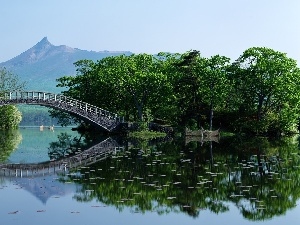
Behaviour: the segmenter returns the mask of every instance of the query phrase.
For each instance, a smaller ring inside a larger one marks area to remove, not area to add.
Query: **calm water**
[[[0,177],[0,218],[1,224],[114,224],[298,224],[300,217],[300,170],[299,141],[296,137],[282,140],[223,138],[218,142],[195,142],[183,143],[167,142],[154,145],[146,142],[117,142],[125,148],[117,152],[113,152],[104,160],[57,173],[42,174],[14,175]],[[54,133],[46,129],[42,132],[37,129],[21,129],[15,133],[6,133],[1,135],[1,162],[24,163],[34,163],[62,157],[63,148],[74,147],[78,140],[82,141],[80,149],[93,144],[86,139],[68,129],[55,129]]]

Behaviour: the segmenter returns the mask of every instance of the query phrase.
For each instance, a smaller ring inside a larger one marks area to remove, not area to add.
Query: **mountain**
[[[82,59],[89,59],[95,61],[110,56],[114,56],[123,54],[128,55],[133,54],[128,51],[99,51],[101,52],[82,50],[75,48],[69,47],[65,45],[56,46],[50,43],[46,36],[42,40],[32,47],[19,55],[5,62],[0,63],[0,67],[5,67],[14,74],[18,75],[21,80],[27,82],[26,89],[29,90],[45,91],[50,92],[58,92],[61,90],[56,87],[56,79],[66,75],[75,75],[76,73],[73,63]]]

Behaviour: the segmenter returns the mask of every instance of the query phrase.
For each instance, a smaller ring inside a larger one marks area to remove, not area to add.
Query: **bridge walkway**
[[[33,104],[45,106],[57,109],[71,113],[83,118],[98,126],[99,126],[108,131],[111,132],[116,129],[120,124],[124,123],[124,118],[119,116],[115,113],[110,112],[101,108],[79,100],[59,94],[50,93],[37,91],[15,91],[13,92],[4,92],[0,93],[0,106],[4,105],[15,104]]]

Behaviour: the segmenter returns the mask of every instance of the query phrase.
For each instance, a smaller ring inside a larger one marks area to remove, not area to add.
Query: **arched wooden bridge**
[[[92,105],[82,101],[59,94],[35,91],[16,91],[12,92],[5,92],[0,93],[0,106],[4,105],[15,104],[32,104],[45,106],[57,109],[71,113],[89,121],[94,124],[101,127],[107,131],[111,132],[117,128],[120,124],[124,122],[124,119],[116,114]]]
[[[105,159],[109,156],[123,150],[124,148],[120,146],[115,140],[111,138],[107,138],[107,139],[93,146],[86,150],[76,152],[76,154],[59,160],[51,161],[40,163],[28,163],[22,164],[18,163],[14,164],[0,164],[0,176],[4,176],[25,177],[32,177],[62,172],[66,172],[73,168],[83,167]]]

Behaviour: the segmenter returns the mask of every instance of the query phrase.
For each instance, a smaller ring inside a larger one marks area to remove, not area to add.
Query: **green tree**
[[[97,106],[99,106],[96,102],[103,100],[103,96],[101,99],[97,94],[96,96],[95,90],[97,90],[97,87],[95,87],[98,83],[95,74],[94,70],[95,63],[91,60],[80,60],[74,63],[74,65],[76,67],[77,75],[75,76],[64,76],[57,79],[58,84],[55,86],[60,87],[67,88],[67,90],[61,92],[65,95]],[[62,125],[62,126],[66,126],[75,124],[79,124],[83,125],[85,121],[83,121],[74,115],[55,109],[49,109],[50,116],[58,119],[58,123]]]
[[[178,109],[178,122],[180,126],[185,126],[192,120],[198,121],[198,126],[200,122],[201,112],[203,112],[203,104],[202,97],[199,92],[201,85],[201,74],[205,66],[205,59],[201,57],[199,51],[194,50],[182,54],[179,58],[175,59],[173,65],[175,68],[174,78],[172,79],[174,95],[176,96],[176,100],[175,104]]]
[[[214,110],[216,109],[220,111],[226,109],[226,101],[230,92],[230,88],[229,81],[227,75],[227,69],[229,65],[229,61],[230,59],[224,56],[216,55],[208,59],[206,59],[205,68],[201,74],[201,84],[199,88],[199,92],[202,97],[202,101],[204,104],[209,106],[209,129],[212,130],[213,124],[213,118]]]
[[[151,117],[155,114],[153,109],[163,101],[168,87],[166,77],[160,70],[159,62],[154,56],[145,54],[139,54],[139,55],[108,57],[98,61],[95,63],[85,60],[75,63],[78,73],[76,77],[63,77],[58,80],[58,86],[70,88],[64,93],[70,96],[90,103],[110,111],[117,112],[127,117],[127,119],[135,119],[143,121],[145,112],[149,113],[147,117]]]
[[[25,86],[25,82],[20,82],[18,76],[17,76],[10,72],[5,68],[0,68],[0,100],[2,96],[3,98],[5,92],[14,91],[22,91]],[[16,128],[20,122],[22,118],[20,111],[18,110],[16,106],[10,105],[6,105],[8,106],[1,106],[0,109],[0,129],[5,129]]]
[[[22,119],[22,117],[21,113],[16,106],[12,105],[6,105],[8,106],[4,106],[0,107],[0,129],[13,129],[17,128]]]
[[[132,72],[126,75],[129,75],[128,84],[126,84],[128,90],[131,94],[138,112],[138,119],[143,120],[144,109],[151,109],[153,105],[161,102],[165,95],[164,90],[166,82],[167,84],[166,76],[158,70],[157,64],[157,60],[151,55],[142,55],[137,55],[132,58],[133,64],[133,68],[138,68],[134,71],[130,71]]]
[[[299,114],[299,107],[300,97],[299,93],[300,77],[300,72],[295,60],[287,57],[286,54],[263,47],[253,47],[245,51],[232,65],[231,78],[235,89],[234,98],[235,108],[239,115],[239,119],[235,121],[235,125],[243,131],[249,131],[257,134],[271,132],[291,132],[296,130]]]
[[[169,123],[173,125],[177,125],[181,113],[178,108],[177,101],[178,96],[174,89],[174,85],[177,79],[178,75],[178,71],[177,64],[181,54],[177,53],[172,54],[170,53],[161,52],[156,56],[159,69],[165,77],[165,81],[161,87],[161,92],[159,93],[160,97],[155,99],[156,101],[151,103],[151,109],[154,114],[155,118],[162,119]]]
[[[20,82],[20,81],[17,75],[14,74],[9,71],[4,67],[5,68],[0,68],[0,97],[2,96],[4,92],[15,91],[19,91],[23,90],[26,84],[25,82]]]
[[[178,119],[181,126],[191,126],[195,127],[195,124],[190,124],[190,121],[197,121],[197,126],[203,126],[203,123],[209,123],[209,128],[212,129],[212,125],[213,113],[215,109],[220,111],[224,109],[226,105],[226,102],[230,88],[227,76],[227,69],[229,65],[229,58],[223,56],[217,55],[210,58],[205,58],[201,56],[199,51],[194,50],[185,53],[179,57],[173,58],[173,65],[169,63],[169,70],[173,77],[169,79],[172,80],[174,90],[174,94],[176,97],[176,103],[178,110]]]
[[[91,60],[80,60],[74,63],[75,68],[76,66],[77,75],[75,76],[64,76],[60,78],[57,79],[58,85],[57,83],[57,87],[62,87],[69,88],[65,91],[62,91],[62,93],[68,96],[75,98],[80,99],[83,101],[88,102],[92,100],[93,99],[91,95],[90,94],[93,88],[95,81],[93,76],[94,72],[94,67],[95,63]]]

